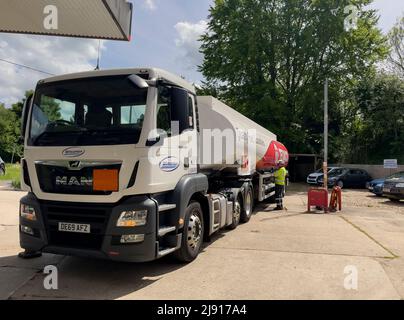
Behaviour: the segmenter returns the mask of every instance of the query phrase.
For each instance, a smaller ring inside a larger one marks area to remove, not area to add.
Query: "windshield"
[[[35,146],[72,146],[126,144],[134,144],[138,143],[143,125],[146,110],[147,98],[147,89],[139,89],[128,80],[128,76],[115,76],[111,77],[103,77],[79,79],[41,85],[37,88],[33,106],[30,129],[29,144]]]
[[[321,169],[323,168],[319,169],[316,171],[314,172],[317,173],[323,173],[323,169]],[[336,168],[327,168],[327,171],[328,173],[334,170]]]
[[[338,176],[342,175],[347,172],[347,169],[339,168],[335,168],[337,169],[333,169],[330,173],[329,176]]]
[[[391,179],[404,178],[404,172],[398,172],[396,173],[391,175],[386,178],[387,179]]]

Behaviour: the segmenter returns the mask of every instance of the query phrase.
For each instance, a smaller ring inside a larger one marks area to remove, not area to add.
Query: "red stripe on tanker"
[[[258,161],[256,167],[257,169],[261,170],[263,169],[275,167],[280,160],[281,160],[287,165],[289,161],[289,154],[287,148],[281,143],[277,141],[272,141],[267,151],[261,160]]]

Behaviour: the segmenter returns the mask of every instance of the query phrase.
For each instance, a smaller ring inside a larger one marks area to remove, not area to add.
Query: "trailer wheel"
[[[227,228],[231,230],[236,229],[240,222],[241,214],[242,209],[240,203],[240,199],[236,199],[234,203],[234,208],[232,220],[232,224],[230,224]]]
[[[191,202],[185,211],[183,235],[182,240],[181,248],[175,252],[175,256],[179,261],[184,262],[190,262],[194,260],[198,256],[200,252],[204,234],[204,229],[203,214],[201,206],[198,202]]]
[[[253,211],[254,203],[253,192],[251,188],[249,188],[246,194],[245,199],[243,202],[243,207],[241,211],[240,220],[243,223],[247,223],[250,219],[252,215]]]

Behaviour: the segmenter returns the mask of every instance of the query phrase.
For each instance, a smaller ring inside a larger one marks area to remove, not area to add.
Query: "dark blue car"
[[[3,175],[5,175],[6,171],[5,164],[1,157],[0,158],[0,176]]]
[[[369,182],[367,186],[368,190],[378,196],[383,196],[383,189],[385,180],[392,179],[404,175],[404,171],[396,173],[384,178],[375,179]]]

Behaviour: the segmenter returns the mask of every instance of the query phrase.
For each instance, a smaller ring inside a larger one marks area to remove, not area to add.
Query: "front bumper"
[[[383,188],[383,195],[389,198],[397,199],[399,200],[404,199],[404,188],[388,187],[388,186]]]
[[[377,195],[382,195],[383,193],[383,186],[381,185],[369,185],[368,188],[369,191]]]
[[[157,225],[157,201],[146,196],[133,196],[114,205],[106,204],[91,204],[60,202],[40,201],[33,194],[29,194],[21,199],[21,203],[35,207],[37,221],[31,221],[20,217],[20,225],[33,229],[35,235],[30,235],[20,231],[20,244],[22,248],[31,251],[38,251],[58,254],[107,259],[130,262],[142,262],[155,260],[158,256]],[[145,226],[124,228],[116,227],[116,223],[122,211],[128,210],[148,210],[147,224]],[[91,228],[91,234],[78,234],[58,231],[58,222],[66,222],[90,224]],[[127,234],[145,234],[144,242],[133,244],[120,244],[120,237]]]
[[[324,185],[324,181],[319,181],[317,185],[319,186],[323,186]],[[332,183],[328,182],[328,187],[333,187],[334,185],[334,183]]]

